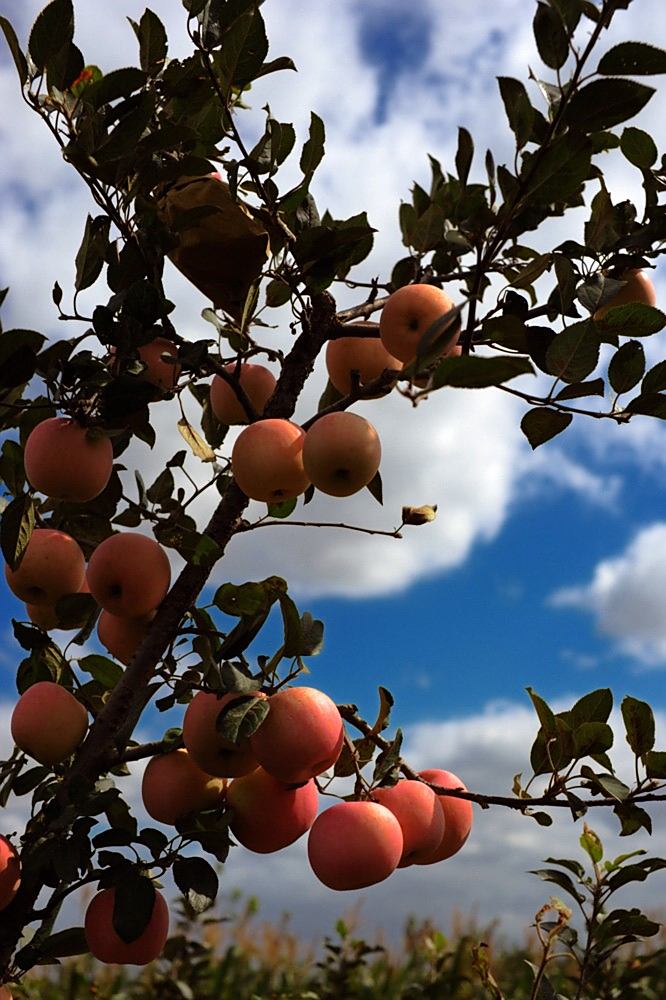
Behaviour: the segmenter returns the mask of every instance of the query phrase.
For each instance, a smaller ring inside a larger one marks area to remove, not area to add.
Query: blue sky
[[[651,701],[661,717],[666,710],[666,618],[660,596],[666,587],[666,434],[647,420],[625,429],[577,421],[568,433],[532,454],[517,430],[523,408],[501,393],[448,391],[412,412],[404,400],[380,400],[358,409],[380,429],[386,503],[382,511],[366,495],[338,503],[317,498],[305,514],[386,528],[396,525],[402,503],[438,503],[437,523],[406,530],[403,542],[285,528],[257,532],[233,543],[214,581],[256,579],[278,572],[290,580],[299,605],[326,623],[325,650],[312,664],[311,683],[373,715],[379,682],[395,694],[394,724],[404,725],[417,766],[449,766],[477,791],[507,793],[514,772],[525,766],[535,725],[529,714],[525,685],[557,701],[603,685]],[[314,189],[318,202],[342,218],[366,207],[378,233],[375,251],[361,277],[386,273],[403,252],[397,230],[397,208],[414,179],[427,184],[427,151],[451,168],[459,123],[471,128],[481,152],[491,144],[500,163],[513,155],[494,77],[500,73],[526,79],[528,64],[537,65],[524,0],[415,0],[408,17],[398,0],[344,0],[331,9],[294,0],[270,0],[264,5],[274,54],[293,54],[301,74],[284,74],[256,87],[244,126],[249,137],[260,128],[264,102],[304,140],[311,108],[327,122],[327,152]],[[12,285],[4,322],[59,334],[49,296],[54,279],[67,289],[88,203],[85,192],[62,164],[48,137],[17,97],[13,71],[3,50],[0,56],[0,142],[5,152],[0,169],[0,197],[5,215],[0,243],[0,286]],[[548,835],[526,822],[494,813],[480,816],[468,851],[426,885],[421,871],[366,894],[372,909],[394,908],[393,925],[412,908],[430,907],[437,918],[448,920],[453,906],[474,907],[482,897],[512,933],[527,924],[545,893],[515,880],[541,858]],[[241,851],[227,873],[263,896],[268,913],[291,907],[298,927],[321,927],[347,903],[307,879],[300,844],[284,859],[257,860]],[[108,69],[135,61],[132,33],[120,13],[140,16],[141,3],[124,0],[101,10],[96,0],[77,3],[79,39],[88,60]],[[613,38],[642,37],[666,45],[662,0],[638,0],[618,18]],[[173,269],[167,276],[182,335],[202,336],[201,309],[207,304]],[[176,448],[173,410],[154,410],[160,439],[154,454],[140,444],[130,453],[148,481]],[[608,158],[607,174],[615,196],[640,198],[640,178],[618,158]],[[151,6],[169,25],[173,55],[185,52],[179,3],[155,0]],[[663,88],[638,123],[652,131],[662,150],[666,144]],[[543,235],[544,246],[575,235],[584,218],[578,212]],[[2,651],[7,668],[0,679],[0,709],[11,705],[13,648]],[[37,3],[4,5],[24,36]],[[321,365],[297,415],[307,418],[324,383]],[[6,591],[0,589],[0,622],[19,609]],[[513,844],[512,862],[498,871],[498,840]],[[654,361],[666,356],[663,332],[650,347]],[[666,275],[662,266],[655,279],[662,303],[666,301]],[[579,831],[557,827],[574,852]],[[358,294],[339,288],[339,305],[352,305]],[[271,650],[271,628],[257,647]]]

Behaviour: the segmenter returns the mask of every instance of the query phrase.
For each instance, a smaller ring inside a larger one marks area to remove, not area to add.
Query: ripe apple
[[[0,1000],[13,1000],[13,996],[9,990],[5,985],[0,988]]]
[[[232,702],[247,696],[231,693],[218,697],[215,693],[199,691],[194,697],[186,711],[183,723],[183,739],[185,746],[198,766],[208,774],[220,777],[235,777],[244,775],[256,768],[258,763],[248,740],[242,740],[239,744],[235,744],[224,738],[216,728],[216,723],[221,711]],[[254,693],[256,697],[266,697],[259,693]]]
[[[62,628],[58,621],[56,613],[55,606],[45,605],[36,605],[28,603],[26,606],[27,613],[32,623],[37,625],[46,631],[50,631],[54,629]],[[89,593],[86,577],[84,577],[83,583],[78,593]],[[85,617],[74,625],[68,626],[67,630],[82,627],[85,621]]]
[[[318,801],[317,789],[313,779],[295,786],[282,783],[260,767],[250,773],[234,779],[227,789],[227,801],[232,811],[230,829],[235,838],[246,848],[257,853],[271,853],[282,849],[294,842],[310,829],[317,815]]]
[[[153,615],[149,615],[142,618],[122,618],[103,610],[100,615],[97,626],[97,633],[100,641],[110,654],[124,664],[129,665],[136,651],[148,634]]]
[[[15,848],[6,837],[0,835],[0,911],[5,909],[13,900],[18,890],[21,880],[20,875],[21,867],[19,857]]]
[[[220,423],[228,425],[247,424],[249,420],[247,413],[237,396],[232,385],[219,375],[215,375],[210,386],[210,402],[213,413]],[[256,364],[245,363],[240,366],[238,380],[257,415],[261,415],[277,384],[275,377],[266,367]],[[236,365],[232,363],[224,367],[233,376],[236,370]]]
[[[349,336],[328,341],[325,359],[329,378],[334,387],[343,395],[349,394],[352,387],[352,371],[358,371],[361,386],[371,382],[386,370],[400,371],[404,364],[389,353],[378,336],[358,337]],[[367,328],[377,330],[379,325],[368,322]]]
[[[380,337],[388,352],[406,364],[415,359],[419,343],[430,326],[438,319],[453,308],[455,304],[446,292],[431,284],[410,284],[402,287],[393,292],[384,306],[380,318]],[[454,331],[448,332],[442,344],[440,353],[443,357],[452,350],[457,340],[458,331],[457,326]]]
[[[34,489],[54,499],[77,503],[85,503],[95,498],[104,490],[111,476],[113,461],[113,448],[109,438],[89,431],[74,420],[64,417],[55,417],[44,420],[31,431],[26,442],[24,452],[24,465],[27,478]]]
[[[164,550],[154,539],[135,532],[121,532],[105,538],[95,549],[89,560],[87,576],[91,594],[103,609],[116,616],[128,618],[142,618],[154,611],[165,597],[170,585],[170,563]]]
[[[657,300],[655,287],[649,273],[641,269],[629,269],[623,273],[620,280],[625,280],[625,284],[612,298],[608,303],[596,310],[593,318],[598,321],[603,319],[610,309],[623,305],[634,303],[644,304],[650,306],[655,306]]]
[[[146,767],[142,782],[142,799],[147,812],[154,819],[161,823],[172,825],[189,814],[219,807],[224,797],[226,783],[224,779],[207,774],[198,767],[186,749],[181,748],[172,752],[151,758]]]
[[[346,497],[358,492],[373,479],[379,468],[381,457],[381,444],[376,430],[365,418],[353,413],[343,411],[326,414],[317,419],[306,433],[303,448],[303,463],[306,474],[316,488],[331,496]]]
[[[303,493],[309,485],[309,480],[304,470],[302,453],[305,433],[299,426],[285,419],[264,419],[251,424],[240,433],[232,449],[232,472],[240,489],[250,498],[269,503],[275,503],[294,498]]]
[[[250,744],[259,764],[274,777],[287,784],[299,784],[325,771],[334,764],[340,753],[344,734],[342,718],[334,702],[323,692],[311,687],[288,687],[269,697],[270,711],[259,727],[250,738]]]
[[[85,575],[85,559],[77,542],[64,532],[46,528],[38,528],[33,531],[21,561],[15,570],[5,567],[7,583],[14,594],[26,603],[53,606],[63,596],[81,591]]]
[[[342,891],[364,888],[384,880],[396,869],[403,852],[403,837],[399,822],[389,809],[377,802],[365,801],[348,801],[333,806],[321,812],[311,828],[308,840],[308,856],[314,875],[329,888]]]
[[[143,381],[148,382],[163,393],[171,391],[175,388],[181,371],[181,365],[163,360],[162,355],[168,355],[174,358],[178,357],[178,348],[176,344],[166,338],[158,337],[148,343],[137,348],[136,352],[140,361],[145,365],[145,369],[137,377]],[[109,365],[116,374],[119,369],[116,347],[111,347]]]
[[[426,858],[414,863],[421,864],[432,864],[446,859],[458,852],[465,843],[471,830],[473,819],[472,802],[448,796],[437,796],[439,802],[444,815],[445,826],[443,838],[438,848]],[[420,777],[430,783],[446,788],[461,788],[466,791],[466,786],[456,775],[448,771],[440,769],[427,769],[419,772]]]
[[[54,682],[42,681],[34,684],[25,691],[15,706],[11,720],[11,734],[17,746],[40,763],[46,765],[60,764],[70,757],[85,738],[88,725],[88,717],[86,709],[69,690]]]
[[[152,915],[145,929],[134,941],[127,943],[120,938],[113,926],[113,912],[116,888],[108,888],[100,891],[92,899],[86,911],[84,923],[84,930],[89,950],[99,961],[111,964],[122,964],[145,965],[157,958],[161,953],[167,940],[169,927],[169,915],[167,905],[161,893],[156,891]]]
[[[424,858],[428,858],[440,845],[444,835],[445,827],[444,815],[436,795],[427,785],[415,780],[399,780],[394,786],[375,788],[372,793],[372,799],[383,805],[393,813],[398,821],[402,830],[404,845],[399,867],[404,867],[421,862]]]

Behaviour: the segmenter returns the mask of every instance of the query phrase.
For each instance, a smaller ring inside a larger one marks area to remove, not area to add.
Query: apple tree
[[[666,243],[666,164],[649,133],[627,124],[656,94],[644,80],[666,72],[666,52],[645,42],[626,41],[597,56],[608,27],[634,0],[538,0],[532,13],[536,48],[548,75],[532,92],[517,78],[497,80],[516,150],[508,166],[479,151],[462,125],[453,164],[430,158],[431,183],[397,206],[404,249],[389,273],[365,281],[354,277],[372,249],[374,230],[365,213],[344,219],[318,207],[310,188],[325,151],[325,124],[313,111],[307,137],[267,113],[263,134],[250,135],[242,119],[248,89],[261,76],[295,69],[288,55],[270,56],[260,0],[182,0],[192,54],[169,59],[166,29],[150,8],[134,23],[139,64],[102,73],[75,45],[73,0],[52,0],[37,17],[25,46],[5,16],[0,21],[28,110],[38,115],[90,196],[72,289],[52,288],[54,314],[78,335],[49,339],[36,330],[6,329],[0,338],[0,471],[5,499],[0,532],[8,586],[27,606],[12,630],[24,656],[17,670],[12,756],[0,765],[0,798],[32,802],[25,830],[0,840],[0,982],[16,982],[33,965],[89,950],[103,961],[146,962],[159,955],[168,931],[168,909],[154,881],[168,871],[194,910],[210,906],[219,885],[212,862],[225,860],[234,840],[261,854],[282,848],[309,831],[309,863],[331,889],[360,888],[389,876],[399,864],[442,862],[462,848],[471,828],[473,806],[514,809],[544,826],[563,808],[577,819],[599,807],[614,810],[623,836],[652,826],[645,804],[664,796],[666,753],[655,749],[651,706],[628,696],[621,709],[636,767],[631,777],[614,773],[611,691],[600,688],[558,714],[530,688],[538,726],[529,757],[531,780],[516,779],[511,794],[486,794],[446,771],[415,772],[401,755],[401,732],[388,730],[393,697],[380,686],[378,716],[367,722],[352,704],[337,705],[301,675],[321,646],[324,625],[296,606],[281,577],[205,588],[230,542],[269,524],[306,523],[314,492],[343,497],[366,488],[382,503],[381,444],[371,423],[353,412],[354,403],[400,393],[407,413],[437,392],[480,390],[511,393],[526,403],[520,427],[534,449],[585,418],[621,424],[666,417],[666,359],[648,369],[643,342],[666,326],[649,274]],[[598,918],[614,888],[664,866],[655,858],[598,878],[585,940],[566,939],[586,981],[620,943],[657,932],[640,911],[610,911],[601,930]],[[154,412],[169,405],[183,441],[152,484],[123,462],[133,438],[154,445]],[[641,175],[645,198],[642,212],[628,200],[614,203],[604,181],[603,157],[616,147]],[[202,318],[195,339],[181,335],[182,319],[164,291],[163,275],[174,266],[201,292]],[[585,228],[546,252],[532,248],[530,235],[575,208],[588,207]],[[143,804],[164,830],[139,824],[122,796],[129,763],[148,758]],[[148,745],[136,742],[136,727],[149,704],[160,712],[180,708],[182,724]],[[63,901],[88,883],[98,886],[83,927],[53,931]],[[324,351],[329,375],[316,412],[293,415],[317,359]],[[436,507],[404,507],[392,535],[428,528]],[[258,655],[254,643],[272,612],[282,617],[278,648]],[[569,893],[583,874],[572,863],[540,873]],[[218,500],[208,524],[196,523],[191,506],[206,490]],[[334,297],[341,282],[359,293],[356,306],[340,310]],[[292,331],[288,350],[278,350],[268,328],[278,322]],[[599,842],[586,827],[583,846],[600,872]],[[88,316],[79,312],[79,293],[89,290],[99,298]],[[299,182],[286,190],[281,167],[298,162]],[[342,789],[339,801],[321,811],[320,791]],[[49,634],[55,628],[73,631],[64,649]],[[82,650],[94,635],[109,656]]]

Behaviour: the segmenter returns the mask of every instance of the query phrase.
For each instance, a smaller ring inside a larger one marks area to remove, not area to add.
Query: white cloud
[[[658,522],[641,529],[620,555],[599,561],[588,583],[561,588],[551,596],[550,603],[556,607],[571,607],[591,613],[595,618],[598,630],[613,640],[619,650],[649,666],[663,666],[666,662],[666,619],[664,615],[663,595],[666,588],[666,522]]]

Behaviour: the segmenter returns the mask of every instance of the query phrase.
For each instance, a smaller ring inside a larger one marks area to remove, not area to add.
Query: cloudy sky
[[[523,689],[528,683],[563,708],[584,691],[611,685],[618,701],[628,692],[666,710],[666,619],[663,596],[666,585],[666,431],[646,419],[621,428],[578,419],[566,434],[532,454],[518,427],[524,407],[504,393],[448,390],[413,411],[405,399],[389,398],[357,407],[375,424],[383,441],[384,508],[365,495],[335,502],[318,497],[307,510],[312,517],[392,529],[404,504],[438,503],[438,520],[397,540],[284,526],[236,539],[216,574],[216,582],[285,575],[300,603],[326,622],[326,649],[313,665],[312,683],[371,714],[378,682],[396,695],[395,721],[405,726],[410,758],[417,767],[440,766],[457,772],[474,791],[508,794],[514,772],[526,770],[535,724]],[[268,0],[264,6],[273,56],[290,54],[300,71],[272,76],[254,88],[243,127],[250,142],[257,137],[267,101],[275,118],[293,123],[302,142],[312,109],[327,122],[327,151],[313,188],[318,204],[340,219],[366,209],[377,232],[375,250],[358,277],[385,276],[402,255],[396,212],[414,180],[428,184],[428,152],[452,170],[459,124],[475,136],[478,172],[487,146],[499,162],[509,162],[514,151],[494,77],[502,74],[527,79],[528,67],[545,74],[532,43],[528,0],[366,0]],[[3,323],[62,336],[49,296],[54,281],[71,288],[73,261],[91,203],[77,177],[63,164],[44,127],[20,101],[13,65],[0,49],[0,200],[0,287],[10,286]],[[548,853],[575,855],[580,830],[565,822],[546,832],[529,821],[493,810],[477,814],[474,834],[461,856],[435,870],[407,870],[362,896],[366,923],[394,931],[410,911],[446,922],[454,911],[475,912],[481,921],[500,915],[506,932],[517,936],[549,892],[524,873]],[[353,899],[325,891],[308,872],[301,844],[283,855],[259,860],[238,848],[224,873],[227,888],[239,884],[262,897],[266,914],[290,910],[295,926],[322,932]],[[137,63],[133,33],[123,15],[139,18],[144,6],[134,0],[78,0],[76,39],[88,62],[107,70]],[[663,0],[634,0],[603,43],[640,38],[666,46]],[[161,403],[156,449],[137,444],[131,455],[147,482],[180,446],[173,408]],[[184,337],[206,335],[200,314],[207,302],[170,268],[167,290],[177,306],[176,323]],[[172,57],[188,53],[181,7],[175,0],[153,0],[152,7],[168,27]],[[640,177],[617,155],[604,162],[612,195],[640,200]],[[666,145],[664,86],[635,123],[652,132],[661,151]],[[40,5],[31,0],[0,0],[0,11],[10,17],[23,40]],[[584,216],[574,213],[534,238],[533,245],[548,246],[579,235]],[[13,698],[15,655],[10,641],[4,646],[4,717]],[[309,417],[325,379],[320,365],[297,410],[297,420]],[[654,852],[665,851],[664,816],[655,811]],[[593,822],[619,852],[611,823],[595,816]],[[648,346],[654,361],[665,356],[663,334]],[[7,594],[1,597],[5,620],[21,611]],[[654,276],[661,302],[666,302],[664,266]],[[352,305],[358,293],[338,288],[339,306]],[[274,332],[276,343],[286,343],[286,328]],[[104,299],[102,284],[86,300]]]

